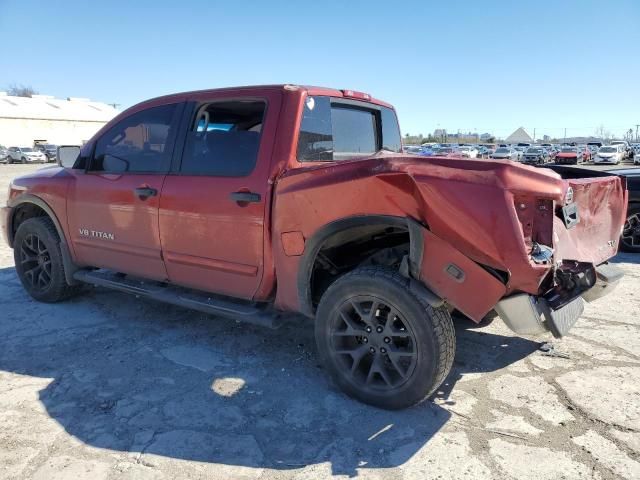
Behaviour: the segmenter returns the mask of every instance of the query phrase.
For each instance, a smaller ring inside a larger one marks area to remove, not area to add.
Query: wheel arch
[[[312,276],[317,262],[319,253],[327,243],[337,235],[342,234],[354,229],[359,229],[363,227],[393,227],[406,230],[409,237],[409,247],[408,276],[415,279],[419,278],[424,246],[421,230],[425,227],[412,218],[386,215],[361,215],[347,217],[328,223],[315,232],[305,243],[305,249],[299,264],[297,281],[298,299],[302,314],[312,317],[315,311],[313,296]]]
[[[10,247],[14,248],[14,241],[17,230],[22,222],[30,218],[45,216],[51,219],[57,231],[60,242],[60,246],[65,269],[65,274],[66,280],[69,285],[73,285],[77,283],[73,278],[73,274],[77,269],[73,262],[64,230],[57,216],[52,208],[41,198],[32,194],[23,194],[9,201],[8,205],[11,209],[7,222],[7,238]],[[30,210],[17,224],[16,223],[17,216],[22,212]]]

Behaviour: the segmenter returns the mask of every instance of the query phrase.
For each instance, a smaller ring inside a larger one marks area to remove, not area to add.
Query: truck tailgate
[[[566,179],[573,190],[573,202],[577,208],[578,223],[571,227],[567,227],[562,217],[562,213],[554,218],[554,236],[556,252],[555,260],[572,260],[591,263],[597,266],[616,254],[627,206],[627,192],[620,178],[615,176],[589,178]]]

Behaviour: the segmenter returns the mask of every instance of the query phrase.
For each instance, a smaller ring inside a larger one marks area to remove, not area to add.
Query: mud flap
[[[480,322],[485,315],[489,312],[506,293],[505,285],[481,266],[441,239],[428,230],[423,228],[423,249],[420,267],[419,278],[433,292],[476,322]]]

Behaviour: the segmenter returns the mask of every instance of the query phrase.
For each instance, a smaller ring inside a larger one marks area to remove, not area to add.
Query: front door
[[[252,298],[258,289],[264,271],[265,212],[270,200],[269,176],[272,146],[280,108],[281,93],[272,90],[254,97],[232,92],[217,93],[213,98],[202,94],[192,97],[185,112],[184,122],[186,133],[182,157],[171,174],[166,177],[160,201],[160,234],[167,273],[172,283],[221,294],[248,299]]]
[[[67,204],[69,229],[77,263],[99,267],[158,280],[165,280],[167,276],[162,257],[158,224],[158,207],[163,182],[171,162],[177,122],[182,109],[182,104],[168,104],[145,109],[128,116],[117,123],[97,140],[86,171],[74,171],[75,178],[70,187]]]

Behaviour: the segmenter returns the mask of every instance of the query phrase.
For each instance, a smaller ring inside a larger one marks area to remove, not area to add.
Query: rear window
[[[299,136],[297,155],[299,161],[339,161],[368,156],[382,149],[398,153],[402,151],[400,134],[395,113],[389,108],[363,103],[334,101],[329,97],[318,96],[306,98]]]

